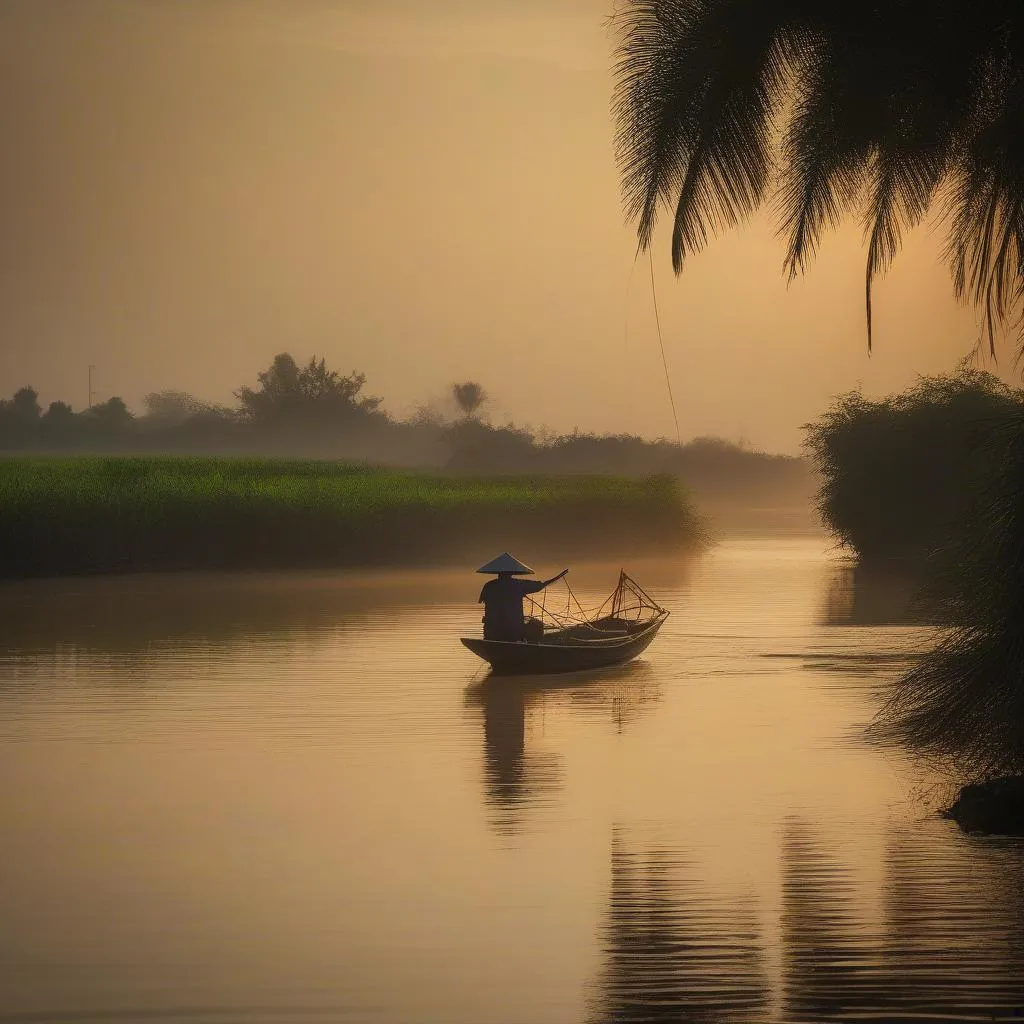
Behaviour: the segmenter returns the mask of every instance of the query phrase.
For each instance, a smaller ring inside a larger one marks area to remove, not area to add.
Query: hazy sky
[[[556,428],[673,435],[645,261],[631,277],[635,237],[624,223],[611,142],[609,0],[4,0],[0,4],[0,87],[5,139],[0,175],[0,395],[29,382],[49,400],[85,405],[88,364],[95,364],[98,399],[118,394],[137,408],[146,392],[174,387],[225,403],[282,349],[363,371],[389,410],[402,415],[459,379],[478,379],[494,396],[495,418]],[[778,450],[796,450],[801,424],[818,413],[833,394],[861,385],[873,393],[903,387],[918,373],[947,370],[976,342],[976,316],[954,305],[934,236],[920,231],[877,292],[875,354],[867,356],[863,319],[863,252],[857,227],[828,240],[810,276],[787,289],[781,270],[782,250],[767,219],[721,238],[676,281],[664,237],[655,255],[665,345],[683,436],[713,433]]]

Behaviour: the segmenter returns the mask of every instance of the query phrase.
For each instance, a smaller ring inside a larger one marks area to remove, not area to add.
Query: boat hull
[[[494,674],[511,675],[554,674],[587,670],[622,664],[638,656],[650,645],[667,617],[666,613],[636,632],[624,636],[592,641],[555,643],[507,642],[464,637],[460,640],[469,650],[490,664]]]

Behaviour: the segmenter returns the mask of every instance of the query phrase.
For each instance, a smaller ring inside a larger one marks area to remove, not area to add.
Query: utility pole
[[[88,369],[88,408],[91,409],[93,405],[94,396],[93,383],[93,373],[96,367],[92,364],[89,364]]]

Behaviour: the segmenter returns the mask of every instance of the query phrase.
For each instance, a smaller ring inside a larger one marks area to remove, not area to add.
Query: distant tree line
[[[89,452],[268,455],[342,459],[473,474],[584,473],[641,476],[666,473],[680,476],[698,497],[743,502],[800,500],[811,494],[807,464],[799,458],[767,455],[715,438],[699,438],[685,445],[624,435],[573,434],[553,437],[510,424],[493,426],[485,415],[490,396],[478,381],[453,382],[444,401],[425,405],[407,419],[397,419],[383,410],[381,397],[367,394],[365,374],[343,374],[314,357],[301,364],[284,352],[256,377],[255,385],[238,388],[234,407],[212,404],[184,392],[166,390],[146,395],[142,414],[134,415],[119,397],[76,413],[66,402],[53,402],[44,412],[33,389],[25,387],[0,405],[0,452]]]
[[[288,444],[309,440],[326,453],[346,436],[373,433],[398,425],[380,410],[381,398],[364,395],[365,376],[356,372],[346,375],[327,367],[325,359],[312,358],[302,366],[289,353],[282,353],[258,376],[255,387],[243,386],[234,393],[238,404],[231,408],[207,402],[183,392],[169,390],[147,394],[142,415],[134,415],[119,396],[76,413],[66,402],[53,401],[44,412],[32,387],[21,387],[10,400],[0,402],[0,451],[38,450],[101,450],[186,451],[194,449],[254,451],[278,441]]]
[[[148,394],[144,399],[145,413],[137,418],[119,396],[77,413],[65,402],[54,400],[44,412],[32,387],[23,387],[9,400],[0,402],[0,446],[14,450],[34,443],[59,446],[77,439],[89,440],[122,438],[147,432],[173,434],[186,424],[211,429],[218,424],[244,425],[253,428],[286,429],[297,426],[315,426],[328,430],[368,419],[378,412],[381,399],[361,394],[366,376],[356,373],[344,376],[314,358],[301,368],[289,353],[277,355],[268,369],[258,374],[256,388],[244,386],[234,392],[239,406],[232,408],[211,404],[180,391],[165,391]]]
[[[0,401],[0,448],[14,450],[37,446],[59,448],[76,440],[99,442],[116,439],[131,427],[133,418],[124,402],[116,397],[76,415],[68,403],[54,400],[44,412],[39,404],[37,391],[30,387],[21,387],[10,400]]]

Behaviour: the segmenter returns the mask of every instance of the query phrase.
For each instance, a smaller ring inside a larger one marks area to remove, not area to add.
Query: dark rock
[[[943,816],[955,820],[964,832],[997,835],[1024,836],[1024,776],[1011,776],[968,785],[961,789],[955,802],[950,808],[942,812]]]

